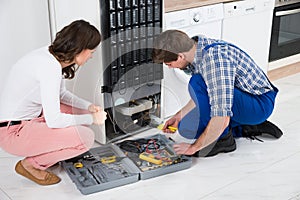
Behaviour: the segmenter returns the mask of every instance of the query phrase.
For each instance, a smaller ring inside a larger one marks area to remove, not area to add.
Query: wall
[[[0,67],[0,92],[2,91],[4,82],[7,74],[11,66],[23,55],[29,51],[42,46],[49,45],[50,43],[50,32],[48,12],[48,7],[47,0],[0,0],[0,25],[1,29],[0,34],[0,58],[1,62]]]

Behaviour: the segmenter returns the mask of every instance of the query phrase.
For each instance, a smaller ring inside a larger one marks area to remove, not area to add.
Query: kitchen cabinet
[[[231,2],[235,0],[185,0],[183,4],[183,1],[181,0],[165,0],[164,3],[165,12],[168,12],[180,10],[197,7],[209,5],[220,3]]]

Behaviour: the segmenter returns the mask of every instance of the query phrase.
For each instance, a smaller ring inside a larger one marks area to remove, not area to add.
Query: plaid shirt
[[[273,89],[268,79],[262,70],[244,51],[233,45],[220,40],[211,39],[201,36],[196,36],[198,39],[196,54],[192,64],[195,69],[192,69],[193,74],[201,74],[206,83],[211,109],[211,117],[218,116],[232,116],[233,114],[231,110],[233,99],[234,88],[237,88],[248,93],[255,95],[260,95],[272,90]]]

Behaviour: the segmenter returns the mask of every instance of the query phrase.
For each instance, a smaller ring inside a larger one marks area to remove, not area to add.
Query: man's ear
[[[185,59],[185,55],[182,53],[178,53],[178,59]]]

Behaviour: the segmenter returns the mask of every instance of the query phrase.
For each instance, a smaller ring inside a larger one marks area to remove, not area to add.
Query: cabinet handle
[[[275,16],[282,16],[289,15],[293,14],[300,13],[300,8],[291,10],[283,11],[279,11],[275,13]]]
[[[245,9],[246,12],[255,12],[255,5],[254,7],[250,7]]]

